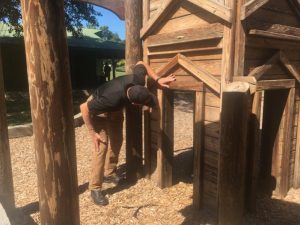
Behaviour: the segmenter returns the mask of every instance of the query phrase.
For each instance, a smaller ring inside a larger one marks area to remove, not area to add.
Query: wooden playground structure
[[[174,137],[174,101],[173,90],[194,91],[194,180],[193,203],[196,209],[207,209],[216,213],[220,225],[226,224],[235,225],[242,224],[244,214],[255,209],[255,201],[258,190],[284,198],[290,188],[300,188],[300,125],[299,107],[300,101],[300,6],[298,0],[122,0],[114,1],[82,0],[110,9],[126,20],[126,72],[130,72],[134,64],[142,58],[162,77],[174,72],[177,78],[168,90],[156,89],[149,80],[149,88],[156,94],[159,101],[159,107],[142,112],[135,108],[126,108],[126,145],[127,179],[136,179],[144,175],[153,180],[162,188],[172,185],[172,168]],[[79,224],[79,219],[74,132],[72,119],[71,92],[63,11],[63,0],[58,1],[42,0],[28,1],[22,0],[22,10],[32,115],[38,173],[40,208],[42,224]],[[0,196],[11,205],[14,206],[14,198],[5,113],[5,107],[1,107],[0,178]],[[1,79],[0,94],[1,106],[5,105],[3,83]],[[142,135],[142,123],[144,123],[144,139]]]

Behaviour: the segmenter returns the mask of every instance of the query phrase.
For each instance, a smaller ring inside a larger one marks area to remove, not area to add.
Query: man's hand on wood
[[[164,87],[169,88],[169,84],[174,81],[176,80],[176,78],[174,74],[170,74],[169,76],[165,77],[159,78],[158,83],[161,87]]]

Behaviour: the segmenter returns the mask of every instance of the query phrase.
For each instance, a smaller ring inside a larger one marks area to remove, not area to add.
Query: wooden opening
[[[156,156],[156,160],[157,183],[161,188],[168,187],[179,180],[192,181],[192,175],[193,173],[194,194],[193,192],[194,205],[199,208],[201,204],[202,180],[201,174],[202,176],[203,146],[203,134],[202,130],[203,126],[203,118],[204,112],[203,101],[203,92],[193,91],[176,91],[169,89],[171,90],[158,91],[158,97],[160,104],[160,137],[158,141],[158,148]],[[179,109],[174,110],[174,96],[178,97],[178,93],[184,95],[189,100],[182,107],[183,111],[188,110],[193,112],[189,119],[189,116],[183,119],[190,125],[189,134],[186,134],[187,130],[185,129],[178,134],[179,127],[174,126],[176,122],[174,118],[177,120],[177,115],[174,115],[174,111],[181,113]],[[185,146],[185,149],[177,149],[178,143],[182,142],[181,137],[189,140],[189,146]],[[174,148],[176,145],[175,151],[174,153]],[[178,137],[175,140],[174,137]]]
[[[279,197],[283,197],[287,194],[288,188],[288,182],[290,149],[292,140],[291,136],[292,134],[292,126],[293,110],[295,90],[293,87],[292,89],[272,90],[264,91],[262,118],[262,127],[260,165],[259,184],[261,191],[270,195],[274,194]]]

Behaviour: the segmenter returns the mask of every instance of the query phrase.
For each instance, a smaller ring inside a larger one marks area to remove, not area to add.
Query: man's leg
[[[123,124],[124,118],[122,110],[117,112],[109,113],[108,116],[108,120],[107,129],[109,140],[108,151],[106,155],[105,166],[105,171],[104,175],[108,177],[108,176],[115,175],[120,150],[122,145],[123,139]]]
[[[96,146],[92,153],[92,165],[90,179],[89,184],[89,188],[90,190],[101,191],[103,180],[104,173],[105,159],[107,153],[108,145],[107,124],[107,119],[105,118],[100,117],[96,117],[94,118],[93,119],[93,123],[95,130],[95,131],[99,133],[103,142],[101,142],[99,147],[97,150]]]

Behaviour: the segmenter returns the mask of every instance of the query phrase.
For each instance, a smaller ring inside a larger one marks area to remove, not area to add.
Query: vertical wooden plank
[[[194,153],[194,168],[193,195],[193,204],[195,208],[199,209],[202,207],[203,177],[203,163],[204,141],[204,99],[205,93],[203,92],[197,92],[199,91],[195,92],[194,109],[194,129],[193,127],[194,135],[193,139]]]
[[[126,109],[126,165],[127,163],[126,169],[127,169],[126,173],[127,179],[134,181],[143,176],[142,147],[142,112],[140,108],[128,107]],[[125,59],[126,61],[125,70],[127,74],[131,74],[134,66],[138,61],[142,59],[142,46],[140,36],[140,31],[142,24],[142,1],[138,0],[127,0],[124,2],[125,10],[126,32],[126,38]]]
[[[218,184],[219,190],[219,225],[238,225],[243,224],[244,205],[245,193],[246,158],[248,121],[249,116],[250,92],[248,83],[235,82],[228,85],[224,90],[222,100],[220,146],[219,173],[219,180]]]
[[[151,118],[150,108],[148,107],[143,107],[146,109],[142,112],[144,112],[144,146],[144,165],[145,177],[149,179],[151,178],[151,168],[152,154],[154,154],[155,153],[151,152],[151,128],[150,124]],[[149,66],[148,48],[147,41],[146,39],[143,44],[143,57],[145,64],[146,62]],[[146,82],[148,87],[148,79]],[[144,11],[145,13],[145,8]]]
[[[256,208],[256,197],[258,181],[259,166],[260,146],[260,133],[261,135],[260,128],[261,106],[262,96],[262,92],[256,92],[253,97],[252,108],[252,112],[249,119],[249,124],[248,145],[247,160],[248,164],[247,168],[246,189],[247,194],[246,197],[246,206],[248,211],[254,212]]]
[[[64,0],[59,0],[55,1],[49,0],[22,0],[21,3],[28,78],[34,138],[38,178],[39,200],[41,220],[41,224],[67,224],[80,225],[76,158],[74,124],[73,117],[69,59],[66,37],[66,33],[64,19]]]
[[[288,191],[290,187],[289,180],[289,174],[290,154],[292,142],[291,135],[292,137],[293,119],[294,112],[295,98],[295,88],[291,88],[289,91],[287,102],[285,106],[285,115],[283,137],[283,151],[281,165],[281,178],[279,190],[280,197],[283,198],[286,196]]]
[[[296,190],[296,188],[300,188],[300,108],[298,111],[297,134],[296,139],[296,149],[295,160],[294,177],[293,182],[293,186]],[[297,89],[297,97],[299,100],[300,96],[300,91],[298,87]]]
[[[164,95],[162,90],[158,88],[157,92],[157,96],[159,108],[159,133],[157,139],[157,161],[156,165],[157,181],[157,185],[162,188],[163,188],[163,168],[162,170],[163,164],[162,140],[163,124],[163,117],[164,99]]]
[[[150,113],[149,109],[146,109],[142,112],[144,112],[144,167],[145,177],[149,179],[151,178],[151,141],[150,128],[151,130],[150,123]]]
[[[167,89],[162,92],[165,92],[164,97],[164,107],[163,122],[162,143],[162,151],[164,155],[162,171],[163,173],[163,187],[168,187],[172,186],[173,161],[174,143],[174,95],[172,90],[167,90]]]
[[[243,21],[241,21],[241,13],[242,7],[245,3],[247,1],[243,0],[239,0],[237,1],[236,22],[236,27],[235,48],[234,67],[233,76],[243,76],[244,72],[245,56],[245,38],[246,38]]]
[[[10,152],[8,134],[7,122],[6,115],[6,111],[5,94],[4,85],[3,70],[2,57],[1,44],[0,46],[0,107],[0,145],[0,201],[4,204],[6,208],[12,208],[15,206],[14,199],[14,195],[13,182]]]
[[[159,88],[157,92],[159,101],[160,113],[160,133],[158,139],[157,163],[157,175],[158,179],[157,182],[159,187],[162,188],[168,187],[172,185],[172,176],[173,154],[173,147],[174,145],[173,140],[174,132],[173,130],[174,126],[173,103],[173,93],[170,91],[164,91]]]
[[[221,83],[221,89],[228,83],[232,80],[234,70],[234,66],[235,62],[234,63],[235,45],[236,23],[237,5],[237,1],[235,0],[225,0],[224,2],[226,6],[232,9],[232,22],[233,23],[229,24],[228,23],[224,24],[223,48],[222,59]]]
[[[143,26],[145,26],[145,25],[149,19],[150,17],[150,0],[143,0]]]

